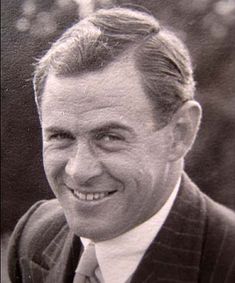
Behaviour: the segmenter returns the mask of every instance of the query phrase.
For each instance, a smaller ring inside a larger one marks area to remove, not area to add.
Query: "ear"
[[[192,146],[198,131],[200,123],[202,110],[198,102],[194,101],[187,101],[174,115],[172,121],[170,122],[172,131],[172,141],[170,155],[170,161],[175,161],[185,156]]]

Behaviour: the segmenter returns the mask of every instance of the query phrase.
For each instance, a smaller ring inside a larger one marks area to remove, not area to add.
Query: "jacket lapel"
[[[48,266],[48,272],[43,271],[43,280],[34,282],[42,282],[49,283],[53,282],[60,283],[71,283],[73,279],[75,270],[77,266],[79,256],[81,247],[81,243],[79,239],[76,235],[70,231],[66,223],[61,229],[55,238],[54,238],[43,252],[42,254],[44,265]],[[34,272],[38,274],[38,270]]]
[[[205,222],[205,203],[198,189],[192,183],[186,175],[183,176],[180,190],[172,209],[161,230],[148,249],[145,254],[131,281],[133,283],[162,282],[166,283],[186,281],[187,282],[198,282],[199,270],[203,240],[203,234]]]

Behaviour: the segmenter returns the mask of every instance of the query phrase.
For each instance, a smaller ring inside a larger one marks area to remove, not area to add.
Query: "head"
[[[44,146],[44,165],[46,174],[53,191],[63,207],[68,223],[76,234],[98,241],[114,237],[142,223],[159,210],[169,196],[182,171],[183,159],[193,143],[198,128],[200,117],[200,106],[193,100],[194,90],[194,83],[190,58],[184,45],[174,34],[161,27],[156,19],[144,13],[118,8],[107,10],[101,10],[76,24],[64,33],[38,63],[34,78],[35,96],[42,125]]]

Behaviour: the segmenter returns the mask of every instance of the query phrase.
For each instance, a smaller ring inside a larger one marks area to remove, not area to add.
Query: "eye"
[[[60,141],[65,140],[72,140],[76,139],[69,133],[63,132],[56,132],[58,133],[54,133],[49,136],[49,140],[56,140]]]
[[[124,141],[124,138],[121,136],[117,134],[113,133],[100,133],[96,135],[96,140],[107,143],[119,141]]]

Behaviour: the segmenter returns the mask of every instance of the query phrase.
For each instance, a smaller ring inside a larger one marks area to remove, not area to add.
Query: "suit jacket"
[[[132,283],[192,283],[196,282],[205,283],[235,283],[235,214],[228,209],[214,202],[198,190],[185,174],[182,179],[181,186],[175,202],[162,228],[145,253],[131,280]],[[67,224],[62,209],[56,200],[38,202],[21,218],[12,235],[9,247],[9,272],[12,282],[57,283],[72,283],[82,246],[79,238],[72,233]]]

